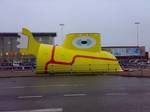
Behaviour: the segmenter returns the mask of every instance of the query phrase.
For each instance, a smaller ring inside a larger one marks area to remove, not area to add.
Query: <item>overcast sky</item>
[[[102,46],[123,45],[137,45],[136,27],[135,22],[140,22],[139,29],[139,41],[140,45],[145,45],[146,49],[150,51],[150,0],[0,0],[0,32],[20,32],[22,27],[27,27],[33,32],[56,32],[59,34],[56,40],[56,43],[61,43],[62,38],[61,31],[59,24],[64,24],[63,30],[64,34],[76,32],[94,32],[101,33],[102,39]]]

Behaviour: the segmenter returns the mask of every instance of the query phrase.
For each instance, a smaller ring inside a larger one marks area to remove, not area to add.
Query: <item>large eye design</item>
[[[78,37],[74,39],[72,43],[75,47],[80,48],[89,48],[93,47],[96,43],[95,39],[94,39],[90,37]]]

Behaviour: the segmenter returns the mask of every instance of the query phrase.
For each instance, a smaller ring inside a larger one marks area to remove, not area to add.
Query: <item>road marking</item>
[[[29,88],[38,88],[51,87],[69,87],[67,86],[76,87],[82,86],[84,85],[75,84],[71,85],[67,84],[56,84],[54,85],[46,85],[32,86],[18,86],[12,87],[8,87],[6,88],[16,89]]]
[[[22,99],[35,98],[42,98],[44,96],[19,96],[16,98]]]
[[[15,87],[9,87],[12,88],[17,89],[26,88],[23,86],[19,86]]]
[[[68,97],[82,96],[86,96],[88,94],[66,94],[63,96]]]
[[[104,95],[111,96],[125,96],[129,94],[127,93],[107,93]]]
[[[42,109],[28,110],[24,110],[10,111],[0,111],[1,112],[63,112],[63,109],[61,108],[52,108],[48,109]]]
[[[147,95],[150,95],[150,92],[148,92]]]

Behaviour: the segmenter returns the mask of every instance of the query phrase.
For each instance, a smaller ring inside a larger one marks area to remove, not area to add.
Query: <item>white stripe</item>
[[[129,94],[127,93],[107,93],[104,95],[113,96],[124,96]]]
[[[43,109],[29,110],[25,110],[11,111],[0,111],[1,112],[63,112],[63,109],[61,108],[53,108],[49,109]]]
[[[9,87],[12,88],[16,89],[25,88],[24,86],[18,86],[16,87]]]
[[[149,95],[150,95],[150,91],[149,93],[146,94]]]
[[[49,87],[64,87],[71,86],[76,87],[81,86],[83,85],[77,85],[73,84],[75,85],[62,84],[58,84],[54,85],[46,85],[32,86],[21,86],[11,87],[7,87],[10,88],[15,89],[28,88],[36,88]]]
[[[30,98],[42,98],[44,96],[18,96],[17,98],[21,99]]]
[[[63,96],[68,97],[80,96],[86,96],[88,94],[66,94]]]

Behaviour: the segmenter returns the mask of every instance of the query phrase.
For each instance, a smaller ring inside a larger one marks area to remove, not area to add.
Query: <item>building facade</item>
[[[22,57],[18,52],[18,48],[16,47],[18,43],[17,40],[18,36],[19,37],[18,33],[0,33],[0,62],[10,61],[20,59],[18,58]],[[34,38],[41,43],[50,44],[54,44],[54,37],[56,37],[56,33],[47,33],[43,32],[45,33],[33,33]],[[31,56],[26,56],[24,56],[29,58],[27,59],[34,58]]]
[[[102,49],[111,53],[116,56],[116,57],[119,61],[121,63],[133,63],[137,64],[139,62],[147,62],[149,58],[149,56],[148,52],[145,51],[145,46],[108,46],[106,47],[102,47]]]

